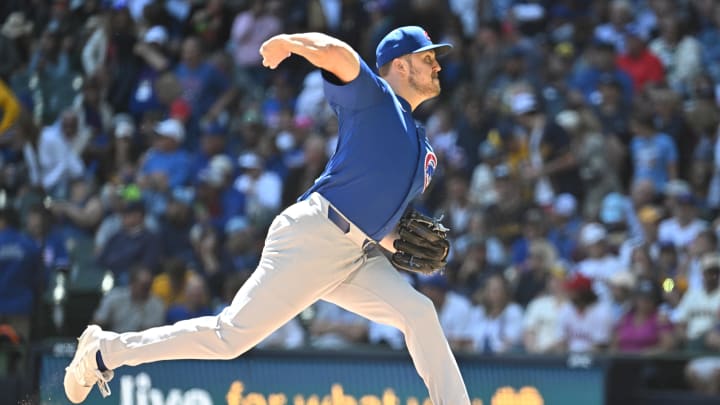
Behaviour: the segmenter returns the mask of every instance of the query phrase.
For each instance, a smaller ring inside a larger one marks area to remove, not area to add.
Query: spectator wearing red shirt
[[[662,63],[659,58],[652,53],[646,46],[647,36],[642,30],[632,24],[626,31],[626,47],[625,52],[617,57],[617,66],[631,77],[633,85],[634,91],[638,92],[643,90],[647,84],[663,82],[665,78],[665,73]]]

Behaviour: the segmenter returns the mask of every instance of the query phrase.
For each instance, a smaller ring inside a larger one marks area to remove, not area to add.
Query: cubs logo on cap
[[[379,68],[394,59],[403,55],[431,50],[435,50],[437,57],[446,54],[452,48],[451,44],[444,43],[434,44],[430,38],[429,34],[422,28],[418,26],[406,26],[397,28],[389,33],[381,40],[376,49],[376,66]]]

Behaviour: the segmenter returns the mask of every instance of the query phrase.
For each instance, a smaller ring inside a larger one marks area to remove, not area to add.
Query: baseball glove
[[[447,237],[448,229],[437,219],[426,216],[414,210],[411,210],[401,218],[398,227],[399,238],[394,241],[393,245],[396,251],[391,257],[391,262],[399,269],[427,274],[431,274],[444,268],[450,247]]]

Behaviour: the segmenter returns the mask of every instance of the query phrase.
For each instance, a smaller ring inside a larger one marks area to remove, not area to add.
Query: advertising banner
[[[390,354],[348,355],[323,352],[305,352],[281,355],[256,351],[229,361],[168,361],[118,369],[110,385],[113,392],[110,397],[102,399],[97,389],[93,389],[86,403],[108,405],[209,405],[216,404],[239,405],[432,405],[427,397],[427,391],[407,355]],[[604,405],[604,373],[602,368],[587,361],[571,367],[563,360],[546,361],[514,359],[460,357],[459,363],[474,405],[577,405]],[[64,370],[70,358],[47,355],[43,358],[40,380],[41,405],[67,404],[62,385]]]

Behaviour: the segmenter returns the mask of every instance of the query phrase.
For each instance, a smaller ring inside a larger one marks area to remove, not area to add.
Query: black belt
[[[328,219],[340,229],[344,234],[349,234],[351,226],[350,222],[345,219],[334,207],[328,205]],[[369,251],[374,247],[376,243],[372,240],[366,237],[364,241],[362,241],[361,246],[362,250],[367,253]],[[356,241],[354,242],[358,243],[361,241]],[[349,239],[353,239],[352,237]]]
[[[347,234],[350,230],[350,223],[346,220],[330,205],[328,208],[328,219],[336,225],[343,233]]]

